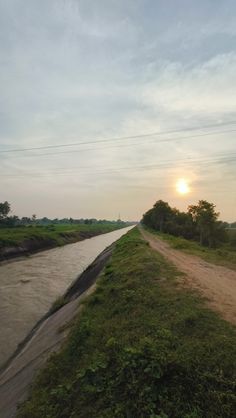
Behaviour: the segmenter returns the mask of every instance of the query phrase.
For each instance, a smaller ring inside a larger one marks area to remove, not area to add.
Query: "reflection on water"
[[[17,346],[27,334],[34,325],[48,310],[57,297],[63,294],[68,287],[75,279],[105,248],[125,234],[132,226],[72,244],[42,252],[24,259],[16,260],[0,266],[0,366],[13,353]]]

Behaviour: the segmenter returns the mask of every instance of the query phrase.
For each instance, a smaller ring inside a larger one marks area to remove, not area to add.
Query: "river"
[[[61,295],[63,295],[66,290],[81,272],[108,246],[114,242],[131,229],[132,227],[125,228],[101,235],[75,243],[41,252],[26,258],[17,259],[0,265],[0,366],[11,356],[19,344],[25,337],[35,324],[49,309],[54,301]]]

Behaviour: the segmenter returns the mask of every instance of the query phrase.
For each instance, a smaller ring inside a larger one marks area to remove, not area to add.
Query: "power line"
[[[59,144],[43,146],[38,147],[22,148],[10,149],[4,150],[0,150],[0,153],[24,152],[29,151],[36,151],[46,149],[50,149],[70,147],[91,144],[97,144],[110,142],[130,139],[147,138],[155,136],[160,136],[170,134],[185,132],[204,129],[214,128],[218,128],[224,126],[235,125],[236,121],[230,121],[232,122],[227,122],[219,124],[215,124],[200,126],[189,128],[183,128],[178,130],[174,130],[162,132],[158,132],[146,133],[136,135],[110,138],[99,140],[90,140],[82,142],[78,142],[66,144]],[[217,134],[217,131],[212,133],[208,133],[196,135],[199,136],[203,136]],[[161,140],[161,142],[173,140],[177,140],[174,138],[165,139]],[[229,132],[235,132],[236,130],[230,130]],[[178,139],[184,139],[183,137]],[[226,132],[221,132],[224,133]]]
[[[45,153],[24,155],[23,157],[21,154],[20,158],[30,157],[34,157],[49,156],[62,155],[74,153],[84,151],[93,151],[106,149],[119,148],[132,147],[135,145],[146,145],[146,143],[142,142],[143,143],[137,142],[139,143],[135,142],[137,143],[113,145],[104,147],[102,147],[84,148],[79,150],[63,151],[59,152],[55,152]],[[223,131],[215,132],[211,132],[200,134],[195,134],[195,135],[173,138],[167,138],[159,140],[158,143],[173,141],[175,141],[191,139],[199,137],[203,137],[215,135],[220,135],[222,134],[236,132],[236,128],[232,130]],[[147,138],[153,140],[155,139],[153,138]],[[16,157],[19,158],[19,155]],[[30,151],[32,150],[27,150]]]
[[[211,159],[207,158],[190,159],[190,158],[185,159],[171,160],[165,160],[156,164],[147,164],[135,166],[117,167],[106,167],[106,170],[93,170],[92,173],[95,174],[120,173],[118,172],[141,170],[160,168],[167,168],[175,166],[179,163],[184,165],[191,164],[207,164],[207,165],[223,163],[227,163],[236,161],[236,153],[229,153],[231,154],[226,154],[215,156]],[[14,174],[1,174],[1,177],[9,177],[13,178],[20,177],[36,176],[37,177],[46,177],[62,175],[63,176],[73,176],[80,173],[82,169],[91,170],[92,166],[84,166],[77,168],[71,168],[58,171],[52,171],[47,173],[37,172],[33,172]]]

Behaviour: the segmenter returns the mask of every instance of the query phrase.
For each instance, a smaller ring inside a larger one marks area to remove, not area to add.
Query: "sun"
[[[176,189],[178,193],[183,195],[189,193],[190,191],[188,183],[185,179],[181,178],[183,179],[179,179],[176,184]]]

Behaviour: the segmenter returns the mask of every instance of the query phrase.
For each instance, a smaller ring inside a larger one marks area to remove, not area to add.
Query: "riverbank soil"
[[[157,251],[169,260],[181,271],[185,273],[183,281],[186,285],[198,290],[208,301],[209,306],[216,310],[227,320],[235,324],[236,324],[236,271],[220,266],[209,263],[199,257],[187,254],[179,250],[173,249],[167,242],[160,239],[156,235],[149,232],[142,228],[139,228],[145,240],[147,240],[152,248]]]
[[[40,418],[44,417],[57,418],[73,417],[80,418],[147,418],[153,417],[166,418],[231,418],[235,416],[236,398],[235,390],[236,372],[236,335],[234,326],[206,306],[205,300],[194,290],[182,284],[183,275],[157,251],[152,249],[142,237],[140,232],[136,227],[117,242],[112,256],[98,280],[95,292],[84,301],[83,308],[76,317],[69,335],[65,342],[61,351],[53,355],[35,381],[28,401],[18,411],[17,418]]]

